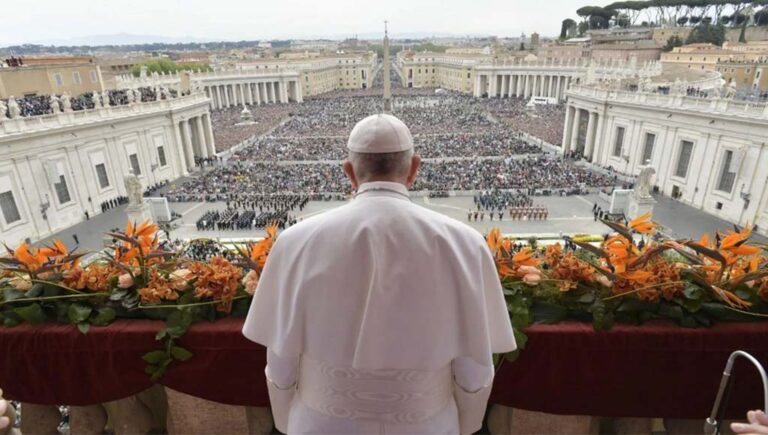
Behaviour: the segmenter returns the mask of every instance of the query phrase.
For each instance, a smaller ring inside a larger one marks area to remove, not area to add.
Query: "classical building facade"
[[[424,52],[418,53],[400,51],[396,61],[396,70],[404,87],[430,87],[447,89],[463,93],[470,93],[476,97],[520,97],[524,98],[541,97],[562,100],[568,85],[580,77],[586,76],[591,67],[594,79],[607,79],[617,75],[628,76],[649,77],[657,75],[661,72],[659,63],[652,61],[638,63],[635,59],[630,62],[615,60],[600,62],[592,62],[583,59],[560,62],[527,60],[523,58],[494,58],[490,56],[462,55]]]
[[[360,54],[341,54],[330,56],[310,56],[248,60],[224,67],[216,67],[214,71],[147,75],[136,77],[124,75],[117,78],[117,86],[121,88],[133,88],[145,86],[154,87],[162,86],[178,90],[201,87],[211,100],[211,109],[218,109],[238,106],[296,102],[302,102],[304,97],[344,89],[366,89],[372,85],[376,64],[376,55],[373,51]]]
[[[92,91],[103,91],[105,87],[100,67],[91,61],[78,58],[73,61],[51,59],[49,63],[43,63],[41,59],[23,59],[23,66],[6,67],[0,68],[0,99],[6,99],[12,96],[17,97],[59,94],[60,95],[66,93],[75,96]]]
[[[574,85],[567,92],[568,102],[562,147],[564,152],[579,151],[592,163],[637,176],[642,165],[649,164],[656,169],[656,185],[660,192],[723,219],[743,225],[757,225],[759,233],[768,234],[768,121],[768,105],[715,98],[705,99],[685,96],[683,92],[671,95],[654,93],[617,91],[591,86]]]
[[[101,203],[126,195],[123,178],[132,170],[146,186],[184,176],[195,170],[195,157],[205,158],[215,153],[209,108],[209,99],[200,91],[184,97],[112,107],[31,117],[0,120],[0,221],[0,240],[12,246],[28,238],[38,240],[73,225],[102,212]]]

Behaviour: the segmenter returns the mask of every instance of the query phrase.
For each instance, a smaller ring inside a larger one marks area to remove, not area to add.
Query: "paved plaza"
[[[502,221],[485,219],[481,222],[467,221],[468,209],[474,209],[473,199],[470,195],[445,198],[433,198],[414,196],[412,202],[463,222],[483,233],[492,228],[500,228],[503,233],[521,239],[532,237],[556,237],[560,235],[589,234],[603,234],[610,230],[605,225],[595,221],[591,210],[595,202],[605,210],[609,206],[596,195],[552,197],[534,197],[534,205],[548,208],[550,217],[546,220],[510,220],[508,212]],[[671,199],[659,197],[654,213],[654,220],[661,224],[665,233],[676,238],[699,238],[703,232],[727,231],[733,228],[731,224]],[[169,203],[171,209],[182,215],[181,225],[170,233],[170,238],[185,240],[201,238],[228,239],[244,239],[264,236],[264,231],[237,230],[213,231],[197,231],[195,223],[206,211],[226,209],[226,203]],[[104,246],[103,233],[114,228],[123,228],[126,223],[124,205],[67,229],[43,241],[47,243],[54,238],[61,239],[71,246],[74,242],[73,235],[77,235],[82,249],[95,250]],[[346,201],[312,201],[300,212],[294,214],[300,220],[322,213],[346,203]],[[754,234],[753,240],[765,243],[767,238]]]

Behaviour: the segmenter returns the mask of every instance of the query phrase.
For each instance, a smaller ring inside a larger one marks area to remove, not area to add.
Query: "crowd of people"
[[[254,123],[243,123],[241,118],[242,106],[237,106],[218,110],[211,112],[211,120],[215,143],[217,152],[225,151],[245,141],[262,135],[272,130],[297,110],[297,104],[268,104],[260,106],[249,106]]]
[[[481,102],[469,96],[454,94],[441,94],[428,96],[411,96],[407,98],[395,98],[393,104],[393,114],[402,119],[414,134],[431,134],[451,132],[477,132],[494,128],[498,125],[490,119]],[[317,98],[305,100],[292,117],[275,131],[275,136],[347,136],[357,121],[375,113],[381,113],[383,109],[383,101],[379,95],[367,97],[357,97]]]
[[[528,143],[521,139],[518,134],[510,130],[497,129],[492,131],[477,133],[457,133],[426,135],[418,135],[414,137],[415,149],[422,157],[426,159],[505,156],[527,154],[538,154],[542,152],[539,146]],[[250,140],[247,147],[235,153],[233,159],[239,161],[340,161],[347,157],[346,140],[342,137],[287,137],[264,136]]]
[[[562,143],[563,135],[563,128],[565,121],[565,106],[561,104],[535,105],[531,107],[526,106],[529,100],[513,98],[503,99],[494,98],[481,100],[487,109],[496,118],[514,130],[523,132],[557,146]]]
[[[501,159],[466,159],[427,161],[423,163],[413,190],[446,191],[458,191],[504,189],[527,189],[541,195],[567,195],[581,193],[588,188],[612,186],[614,178],[571,165],[562,159],[543,155]],[[277,162],[263,162],[249,163],[240,162],[230,165],[217,167],[202,176],[175,187],[166,193],[170,201],[228,201],[235,192],[251,192],[255,194],[284,193],[350,193],[351,187],[338,163],[288,164]]]

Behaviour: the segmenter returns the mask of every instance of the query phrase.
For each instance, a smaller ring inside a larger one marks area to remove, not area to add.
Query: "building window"
[[[717,190],[729,193],[731,192],[735,181],[736,175],[735,171],[732,172],[733,151],[729,150],[725,151],[721,169],[720,173],[720,177]]]
[[[621,154],[625,132],[625,127],[617,127],[617,131],[614,145],[613,156],[619,157]]]
[[[55,75],[54,73],[54,79],[56,83],[57,86],[63,86],[63,79],[61,74],[60,73],[56,73]]]
[[[682,141],[675,174],[675,176],[683,178],[687,177],[687,172],[692,154],[693,143],[689,141]]]
[[[109,187],[110,183],[104,163],[100,163],[95,165],[95,169],[99,183],[100,187],[103,189]]]
[[[163,167],[167,165],[166,157],[165,155],[163,146],[159,146],[157,147],[158,159],[159,163],[161,167]]]
[[[8,191],[0,193],[0,209],[2,212],[6,224],[10,224],[17,221],[21,220],[21,217],[12,192],[13,191]]]
[[[651,133],[646,133],[645,143],[643,151],[643,156],[641,164],[645,165],[649,164],[652,159],[653,153],[654,144],[655,144],[656,135]]]
[[[65,204],[71,201],[71,197],[68,189],[66,180],[64,175],[59,175],[59,182],[55,183],[54,186],[58,200],[59,204]]]
[[[90,79],[92,83],[97,83],[98,81],[98,79],[96,71],[90,71]]]
[[[78,71],[74,71],[72,75],[73,75],[73,82],[78,85],[82,83],[80,74]]]
[[[137,154],[131,154],[129,157],[131,167],[133,170],[134,175],[140,175],[141,171]]]

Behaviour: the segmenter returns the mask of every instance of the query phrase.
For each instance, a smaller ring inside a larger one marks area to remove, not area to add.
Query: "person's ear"
[[[342,167],[344,172],[349,179],[351,183],[354,190],[357,190],[359,187],[359,183],[356,176],[354,172],[353,166],[349,160],[345,160]]]
[[[414,154],[411,159],[411,165],[408,176],[406,182],[407,187],[410,189],[413,185],[415,181],[419,167],[420,169],[421,158],[418,154]]]

